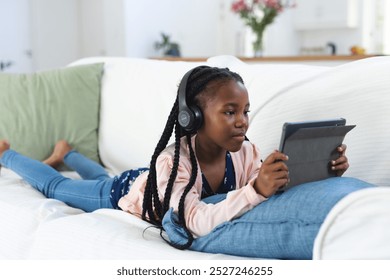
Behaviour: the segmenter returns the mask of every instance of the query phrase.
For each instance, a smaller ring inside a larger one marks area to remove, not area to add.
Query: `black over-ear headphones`
[[[186,100],[186,94],[187,82],[189,77],[194,70],[203,66],[199,66],[193,69],[192,69],[185,74],[182,79],[179,86],[178,93],[178,103],[179,107],[178,122],[182,129],[189,133],[195,133],[201,127],[203,120],[203,115],[199,107],[194,105],[192,106],[188,106]]]

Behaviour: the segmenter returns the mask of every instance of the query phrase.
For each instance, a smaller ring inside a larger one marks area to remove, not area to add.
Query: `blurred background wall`
[[[37,71],[66,66],[69,63],[82,57],[99,56],[156,57],[162,56],[161,51],[155,49],[154,44],[161,39],[161,31],[169,35],[171,40],[179,44],[182,57],[189,58],[207,57],[225,54],[247,57],[252,56],[251,45],[252,35],[249,29],[245,27],[239,17],[231,11],[231,0],[142,0],[0,0],[0,62],[4,72],[22,72]],[[298,7],[283,11],[266,31],[264,56],[329,55],[331,51],[328,43],[335,44],[338,55],[349,55],[351,46],[362,46],[368,54],[390,54],[390,0],[296,0]]]

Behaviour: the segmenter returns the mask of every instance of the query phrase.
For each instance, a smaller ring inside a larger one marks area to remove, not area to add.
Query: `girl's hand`
[[[278,151],[273,151],[265,160],[261,166],[258,176],[255,182],[254,187],[257,193],[265,197],[269,197],[273,195],[278,189],[284,186],[288,183],[289,179],[288,172],[288,168],[284,161],[288,160],[288,157],[284,154]]]
[[[344,173],[349,167],[348,159],[345,155],[346,150],[347,146],[344,144],[343,144],[337,148],[337,150],[339,153],[339,157],[335,160],[331,161],[331,169],[335,172],[337,176],[342,176]]]

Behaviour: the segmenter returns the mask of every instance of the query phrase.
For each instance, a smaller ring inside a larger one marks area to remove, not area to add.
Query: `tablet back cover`
[[[286,163],[289,169],[290,182],[284,189],[284,190],[303,183],[320,180],[336,176],[335,172],[331,170],[330,161],[338,158],[339,154],[336,148],[342,144],[345,136],[349,131],[355,127],[354,125],[350,125],[346,126],[321,127],[309,128],[301,128],[286,139],[283,151],[290,158]]]

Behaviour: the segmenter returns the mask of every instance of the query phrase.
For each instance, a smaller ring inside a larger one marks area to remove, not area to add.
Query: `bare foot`
[[[64,160],[65,155],[73,149],[68,143],[68,142],[64,140],[61,140],[57,142],[52,153],[47,159],[42,162],[56,168],[59,164],[63,163],[63,158]]]
[[[7,140],[0,140],[0,158],[5,151],[10,149],[10,145]]]

